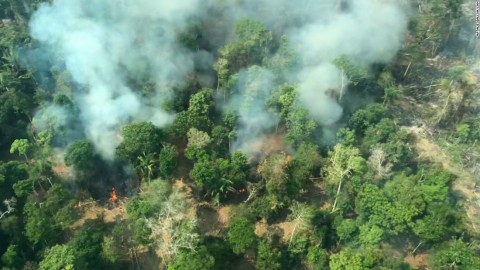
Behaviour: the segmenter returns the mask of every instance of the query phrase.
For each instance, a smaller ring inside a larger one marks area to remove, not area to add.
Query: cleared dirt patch
[[[218,220],[221,225],[226,226],[227,226],[230,221],[230,217],[231,207],[229,206],[223,206],[219,208],[217,212],[218,212]]]
[[[104,205],[100,205],[94,201],[84,202],[80,202],[76,207],[82,210],[83,214],[81,218],[76,221],[71,227],[73,229],[79,228],[88,220],[92,220],[96,219],[99,215],[103,215],[105,223],[109,223],[114,222],[118,220],[123,220],[128,217],[126,211],[125,202],[120,200],[114,205],[110,205],[113,207],[110,209]]]
[[[292,233],[295,227],[295,223],[289,221],[285,221],[274,225],[278,226],[278,227],[283,230],[283,237],[282,239],[284,243],[288,243],[292,235]]]
[[[217,208],[211,207],[207,205],[196,205],[196,215],[198,222],[198,226],[201,233],[203,234],[215,236],[221,236],[225,231],[227,227],[230,220],[230,206],[224,206]]]
[[[420,270],[424,270],[428,269],[429,254],[418,254],[414,256],[413,255],[409,255],[404,258],[404,261],[409,264],[409,265],[415,269]]]
[[[260,221],[255,224],[255,234],[260,237],[264,236],[268,231],[268,224],[267,224],[262,221]]]
[[[196,214],[198,222],[199,231],[203,234],[217,235],[219,229],[221,225],[220,226],[218,215],[216,210],[212,208],[208,207],[201,207],[197,208]]]

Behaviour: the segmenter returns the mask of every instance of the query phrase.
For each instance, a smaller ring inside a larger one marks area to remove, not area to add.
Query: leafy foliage
[[[256,243],[256,236],[254,232],[254,224],[249,220],[245,218],[241,218],[234,221],[230,226],[227,236],[228,241],[232,247],[234,253],[239,254],[244,252],[248,248],[252,248]]]

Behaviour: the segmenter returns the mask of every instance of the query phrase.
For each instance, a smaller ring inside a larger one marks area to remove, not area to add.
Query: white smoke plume
[[[258,66],[251,66],[248,70],[244,70],[239,73],[238,79],[236,85],[236,94],[231,98],[227,106],[229,110],[234,110],[238,112],[238,128],[237,139],[232,146],[232,149],[239,150],[252,155],[259,151],[259,149],[252,149],[252,145],[258,140],[267,132],[277,125],[279,120],[277,115],[266,107],[266,101],[270,96],[274,87],[274,75],[266,69]]]
[[[328,125],[332,124],[340,118],[342,109],[336,102],[326,95],[327,90],[334,89],[341,91],[346,82],[341,70],[332,65],[333,60],[345,54],[364,68],[375,63],[386,63],[392,60],[396,53],[401,48],[404,35],[407,29],[408,17],[405,7],[397,2],[384,0],[356,0],[354,1],[345,1],[345,11],[341,10],[337,7],[333,6],[326,18],[320,18],[316,20],[291,31],[292,43],[298,46],[297,50],[301,52],[303,65],[299,73],[300,99],[309,110],[313,118],[321,124]]]
[[[327,92],[331,90],[340,91],[347,82],[345,75],[331,62],[342,55],[346,55],[365,68],[374,63],[385,63],[391,60],[402,46],[403,35],[406,31],[409,17],[404,1],[384,0],[181,0],[174,1],[156,0],[57,0],[50,4],[44,5],[35,13],[30,22],[31,35],[35,39],[52,48],[64,62],[75,83],[81,86],[73,95],[73,100],[79,107],[86,134],[105,158],[112,158],[118,141],[115,135],[122,126],[134,120],[150,121],[159,126],[167,125],[174,117],[161,109],[162,102],[173,94],[172,88],[183,84],[188,74],[193,70],[196,57],[200,54],[204,58],[206,52],[192,52],[182,47],[177,40],[177,34],[187,29],[188,23],[195,19],[202,22],[202,34],[214,47],[223,46],[234,38],[233,29],[237,20],[247,17],[262,22],[277,35],[288,35],[290,46],[300,54],[300,66],[283,80],[298,84],[300,102],[308,109],[312,118],[322,125],[332,125],[342,116],[342,108]],[[274,87],[272,75],[265,69],[259,68],[257,76],[252,76],[246,70],[240,77],[254,85],[258,94],[254,102],[260,105],[243,108],[238,105],[243,102],[237,95],[228,103],[240,113],[238,134],[259,136],[278,122],[277,115],[266,111],[264,105],[267,93]],[[147,80],[155,85],[154,95],[146,98],[139,95],[139,89],[130,89],[128,81],[133,78],[139,82]],[[240,139],[235,146],[241,150],[247,140]],[[250,84],[246,83],[238,89],[240,93],[247,91]],[[282,81],[274,78],[277,84]]]
[[[311,117],[323,126],[329,126],[337,122],[342,115],[343,109],[338,102],[332,95],[332,91],[341,97],[347,91],[348,79],[342,70],[333,64],[334,60],[344,55],[356,64],[368,70],[370,65],[376,63],[387,63],[393,59],[400,48],[409,22],[409,8],[401,1],[379,0],[326,0],[322,1],[312,0],[295,1],[281,0],[274,1],[264,0],[246,0],[236,1],[237,5],[226,8],[224,12],[229,13],[231,18],[240,19],[244,17],[253,18],[262,22],[269,28],[274,30],[278,34],[287,34],[289,41],[289,45],[300,55],[300,66],[281,80],[296,83],[299,94],[299,102],[309,110]],[[240,150],[248,149],[247,145],[252,145],[255,137],[261,141],[262,132],[271,131],[267,123],[277,123],[276,114],[251,112],[259,117],[244,117],[246,113],[241,113],[237,143],[233,145]],[[258,125],[258,119],[262,116],[263,125]],[[266,100],[258,100],[258,104],[264,104]],[[251,131],[251,127],[256,127],[255,133]],[[256,106],[255,111],[264,107]]]
[[[121,126],[133,120],[146,120],[160,126],[167,124],[172,121],[172,116],[164,112],[160,106],[163,100],[171,95],[172,87],[181,84],[187,73],[193,69],[193,54],[181,47],[176,40],[176,32],[185,29],[188,21],[195,14],[201,0],[166,1],[144,0],[92,0],[88,1],[78,0],[57,0],[38,9],[30,21],[30,28],[32,37],[52,48],[63,61],[74,82],[81,86],[81,90],[75,91],[72,98],[79,107],[86,134],[104,158],[112,159],[114,155],[115,147],[119,143],[116,134]],[[131,78],[139,80],[146,77],[156,85],[155,94],[147,99],[137,94],[139,89],[130,89],[126,81]]]

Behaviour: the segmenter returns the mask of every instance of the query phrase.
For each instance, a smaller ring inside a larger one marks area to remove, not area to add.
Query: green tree
[[[313,246],[308,249],[307,257],[308,269],[311,270],[323,270],[327,269],[327,265],[328,255],[326,250],[318,247]]]
[[[341,191],[342,185],[344,181],[349,179],[355,173],[363,173],[366,168],[366,164],[365,160],[361,157],[358,149],[353,147],[348,147],[341,144],[337,144],[332,151],[329,152],[329,164],[324,168],[324,172],[326,175],[326,179],[329,184],[333,185],[337,185],[337,189],[334,203],[332,207],[332,213],[335,212],[337,203],[338,197]]]
[[[205,246],[200,246],[197,250],[193,251],[182,251],[168,266],[167,270],[196,270],[198,269],[213,270],[215,265],[215,259],[208,251]]]
[[[130,219],[134,220],[153,217],[161,208],[163,204],[169,197],[172,193],[172,187],[170,183],[166,181],[153,181],[149,183],[143,183],[141,188],[142,192],[137,196],[128,201],[126,208],[128,214]]]
[[[259,244],[256,262],[256,269],[261,270],[278,270],[282,269],[282,255],[281,251],[277,248],[271,246],[265,241],[261,241]]]
[[[78,269],[78,265],[76,257],[76,253],[72,247],[68,245],[55,245],[47,250],[45,255],[43,259],[40,263],[39,268],[42,270],[69,270]]]
[[[188,124],[188,128],[194,128],[199,130],[204,131],[210,130],[212,126],[212,122],[211,120],[215,105],[214,98],[213,90],[209,88],[203,88],[198,92],[192,95],[189,101],[189,106],[186,115],[186,123]],[[187,129],[185,132],[189,130]]]
[[[142,155],[142,153],[150,154],[159,153],[161,146],[162,134],[160,130],[155,127],[152,123],[148,122],[140,122],[127,125],[122,128],[122,134],[123,140],[121,144],[117,147],[117,155],[121,158],[130,161],[135,164],[138,156]]]
[[[216,185],[217,181],[221,178],[219,169],[213,161],[205,160],[200,160],[194,164],[193,169],[189,172],[190,177],[194,180],[195,184],[199,187],[206,190],[211,190]]]
[[[212,140],[208,134],[208,133],[199,130],[195,128],[192,128],[188,131],[187,135],[188,139],[188,143],[187,147],[198,148],[204,148],[210,144]]]
[[[349,127],[357,132],[357,134],[362,134],[370,126],[379,122],[385,116],[386,110],[385,106],[378,104],[371,104],[365,107],[367,108],[357,110],[352,116],[349,120]]]
[[[314,171],[320,167],[321,160],[321,156],[318,152],[318,148],[315,144],[302,143],[297,150],[296,153],[291,161],[288,165],[289,174],[292,176],[292,180],[302,185],[308,183],[313,174]]]
[[[102,248],[102,258],[106,261],[112,263],[116,263],[123,259],[125,259],[128,255],[128,254],[125,250],[122,245],[123,244],[116,241],[119,240],[112,236],[105,236],[103,237]],[[123,224],[121,225],[125,226],[127,225]]]
[[[445,243],[436,249],[434,251],[431,258],[432,266],[436,269],[453,269],[472,270],[476,270],[480,264],[480,259],[478,256],[478,249],[475,245],[466,243],[461,239],[456,239]]]
[[[219,50],[219,58],[214,65],[214,69],[218,71],[219,87],[225,87],[227,77],[237,72],[241,69],[253,64],[257,64],[261,63],[262,59],[270,53],[273,37],[273,33],[265,28],[265,26],[259,22],[249,19],[243,19],[237,22],[235,30],[238,40],[226,45]]]
[[[10,153],[13,154],[16,152],[17,152],[25,157],[26,161],[28,162],[29,159],[28,158],[27,153],[31,147],[31,145],[27,139],[16,139],[12,144],[10,149]]]
[[[65,188],[58,184],[54,184],[44,195],[43,198],[38,196],[38,194],[30,194],[27,198],[27,200],[23,209],[25,220],[25,236],[34,244],[52,243],[58,240],[62,237],[62,232],[77,220],[78,213],[74,205],[74,201],[70,199],[72,197]]]
[[[82,172],[89,170],[91,170],[94,165],[96,158],[93,146],[89,141],[84,139],[85,140],[79,140],[74,142],[67,147],[66,153],[64,159],[66,165],[70,166],[74,166],[75,170]]]
[[[188,159],[193,160],[207,159],[207,153],[208,147],[212,141],[211,137],[209,136],[207,132],[202,131],[195,128],[190,128],[187,134],[188,140],[187,148],[185,150],[185,155]]]
[[[340,128],[337,132],[338,143],[342,144],[346,146],[354,146],[356,141],[355,131],[352,130],[348,128]]]
[[[332,62],[344,73],[345,73],[348,78],[350,82],[356,85],[357,84],[361,81],[369,78],[370,77],[366,69],[363,67],[354,62],[349,56],[345,55],[341,55],[341,56],[337,58]]]
[[[140,175],[143,180],[146,178],[149,183],[154,173],[154,169],[157,163],[157,161],[152,153],[147,154],[143,153],[141,156],[137,157],[137,163],[136,168]]]
[[[299,106],[300,105],[295,105],[289,112],[286,121],[287,133],[285,138],[289,143],[293,145],[297,145],[303,142],[307,142],[311,140],[311,137],[317,126],[316,122],[309,117],[308,110]]]
[[[229,228],[227,235],[228,241],[232,247],[234,253],[239,254],[245,252],[246,249],[254,247],[256,242],[256,236],[254,230],[254,226],[253,222],[248,219],[244,218],[240,218],[234,221],[233,221]]]
[[[231,181],[236,187],[240,187],[244,185],[247,179],[249,172],[250,167],[248,163],[247,156],[241,152],[235,151],[230,157],[230,159],[219,166],[222,177]]]
[[[175,146],[171,144],[164,144],[164,146],[160,152],[159,159],[159,164],[158,168],[159,174],[161,177],[166,178],[171,177],[171,176],[177,165],[178,156],[178,152]]]
[[[379,243],[382,240],[384,233],[383,229],[376,225],[367,223],[362,225],[359,229],[360,233],[359,234],[359,238],[360,242],[364,245],[375,245]]]
[[[366,270],[370,268],[365,267],[362,256],[358,253],[357,253],[347,248],[337,253],[331,255],[329,265],[331,270]]]
[[[85,265],[85,269],[89,269],[94,268],[101,266],[104,262],[102,256],[102,252],[103,236],[105,232],[105,228],[103,220],[99,219],[87,221],[76,234],[75,237],[70,244],[76,255],[77,260],[81,263]]]
[[[280,39],[280,44],[274,55],[270,57],[265,57],[263,61],[265,66],[270,70],[276,75],[280,77],[284,77],[288,76],[291,72],[297,68],[301,62],[299,54],[288,40],[287,36],[282,36]]]
[[[13,269],[18,269],[22,268],[24,261],[19,251],[19,247],[18,245],[10,244],[7,249],[3,254],[1,257],[1,260],[5,266],[10,267]]]
[[[366,149],[370,149],[374,144],[385,143],[394,140],[398,129],[395,123],[392,119],[387,118],[383,118],[377,123],[368,127],[365,132],[363,140],[363,144]]]
[[[272,155],[261,162],[257,168],[257,172],[262,178],[265,182],[266,190],[268,194],[268,197],[272,204],[274,209],[282,208],[289,199],[290,196],[295,194],[289,194],[289,188],[288,175],[286,171],[285,160],[285,156],[281,155]]]
[[[357,234],[358,230],[358,222],[357,220],[349,219],[342,219],[339,223],[335,228],[338,236],[341,241],[347,241],[353,238],[356,232]]]
[[[432,214],[428,214],[421,219],[416,220],[415,223],[412,227],[412,229],[417,236],[423,241],[433,242],[441,240],[446,234],[447,230],[447,225],[445,221],[443,216],[435,215],[435,213],[430,213]]]
[[[469,124],[465,123],[463,123],[456,126],[456,133],[459,138],[462,142],[467,142],[470,138],[471,129]]]

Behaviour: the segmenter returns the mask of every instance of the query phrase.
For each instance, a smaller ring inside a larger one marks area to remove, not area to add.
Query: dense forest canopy
[[[160,269],[177,270],[266,269],[349,270],[378,269],[480,269],[480,137],[479,44],[475,34],[475,4],[469,1],[457,0],[183,0],[179,1],[149,0],[0,0],[0,268],[5,269]]]

